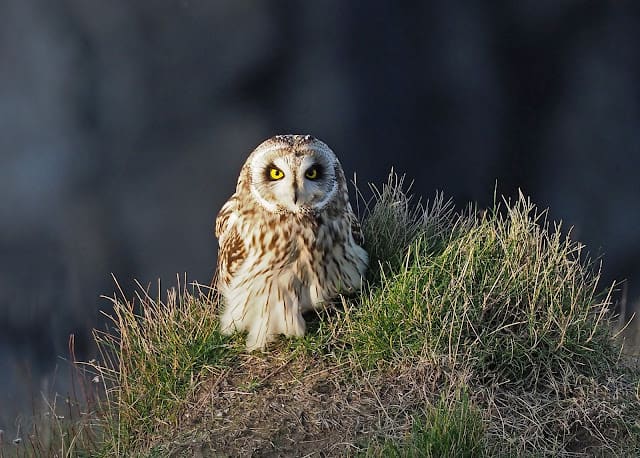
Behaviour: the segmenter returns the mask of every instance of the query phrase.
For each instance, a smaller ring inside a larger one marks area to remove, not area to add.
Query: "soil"
[[[276,355],[262,356],[246,355],[240,365],[214,375],[202,384],[192,405],[184,415],[181,436],[189,439],[182,442],[178,439],[163,447],[170,456],[240,456],[263,457],[316,456],[322,457],[352,455],[362,451],[373,440],[404,437],[411,427],[412,417],[436,390],[437,374],[388,374],[384,376],[362,374],[354,381],[347,371],[308,357],[285,360]]]

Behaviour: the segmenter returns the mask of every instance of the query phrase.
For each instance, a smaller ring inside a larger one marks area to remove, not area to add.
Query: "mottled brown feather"
[[[236,205],[236,199],[234,195],[225,203],[219,212],[216,219],[215,226],[215,234],[218,239],[226,232],[228,223],[230,217],[233,213],[235,209]]]
[[[237,272],[238,268],[245,260],[247,253],[244,243],[237,230],[232,226],[225,235],[225,242],[224,249],[219,249],[218,266],[225,266],[223,271],[225,282],[228,276],[232,276]]]
[[[365,240],[360,223],[357,218],[354,214],[349,214],[350,223],[351,227],[351,232],[355,243],[363,248]]]

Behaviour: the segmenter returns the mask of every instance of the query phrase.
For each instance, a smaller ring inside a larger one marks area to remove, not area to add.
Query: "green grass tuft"
[[[404,262],[407,248],[419,237],[428,242],[431,249],[436,249],[441,246],[455,220],[453,204],[451,200],[444,200],[443,194],[436,194],[434,199],[423,204],[421,201],[413,202],[414,198],[410,193],[411,183],[405,188],[404,177],[391,172],[387,181],[380,189],[374,185],[370,185],[373,196],[366,201],[359,191],[358,197],[364,200],[365,216],[362,227],[369,259],[370,268],[368,272],[369,281],[374,284],[379,281],[380,275],[398,268]]]
[[[234,356],[243,348],[219,333],[215,305],[204,294],[179,288],[170,290],[166,302],[153,298],[141,288],[137,295],[140,311],[134,301],[112,298],[114,309],[111,317],[116,331],[95,332],[96,341],[103,357],[101,362],[92,366],[105,381],[107,396],[103,426],[107,431],[104,451],[106,455],[121,454],[129,450],[141,450],[159,438],[171,433],[179,425],[184,409],[198,385],[208,376],[233,363]]]
[[[442,395],[436,404],[426,408],[424,414],[420,417],[416,416],[408,439],[401,442],[387,441],[381,446],[373,445],[369,447],[365,455],[369,457],[422,457],[426,458],[449,457],[472,458],[487,456],[484,427],[481,412],[472,405],[467,390],[459,390],[451,396]]]
[[[551,384],[569,370],[584,375],[597,375],[616,365],[620,348],[612,337],[609,308],[611,291],[604,295],[598,291],[599,274],[583,253],[583,246],[562,233],[559,226],[550,227],[545,215],[521,194],[515,204],[499,206],[481,216],[471,212],[453,217],[446,210],[443,219],[438,212],[448,207],[436,206],[437,211],[422,218],[420,226],[411,229],[412,237],[404,250],[403,261],[398,264],[397,255],[381,261],[380,279],[346,315],[347,324],[342,337],[357,359],[366,366],[375,366],[380,363],[427,359],[434,364],[469,364],[498,382],[528,385]],[[365,219],[366,232],[374,233],[380,223],[374,210],[372,219]],[[390,249],[395,240],[390,237],[388,246],[382,248],[380,239],[373,241],[379,253]],[[395,209],[404,205],[387,205]]]

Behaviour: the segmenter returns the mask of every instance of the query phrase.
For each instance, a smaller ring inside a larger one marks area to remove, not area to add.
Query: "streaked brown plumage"
[[[224,302],[220,319],[222,332],[248,331],[247,349],[262,349],[279,334],[302,336],[306,330],[302,313],[320,306],[339,294],[359,290],[368,261],[359,224],[349,204],[346,180],[340,162],[326,144],[308,135],[282,135],[266,140],[252,152],[241,170],[235,194],[222,206],[216,221],[216,233],[220,247],[218,256],[217,285]]]

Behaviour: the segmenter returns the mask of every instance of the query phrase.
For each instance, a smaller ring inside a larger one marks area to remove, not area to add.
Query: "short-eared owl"
[[[302,336],[306,330],[302,313],[314,309],[341,293],[348,293],[360,289],[369,258],[362,246],[363,240],[359,224],[349,202],[347,185],[341,165],[334,153],[326,144],[308,135],[278,135],[260,144],[247,159],[240,173],[235,194],[224,204],[217,217],[215,232],[219,240],[217,286],[224,302],[220,318],[221,331],[228,334],[238,331],[248,331],[247,348],[251,350],[263,348],[278,335]]]

